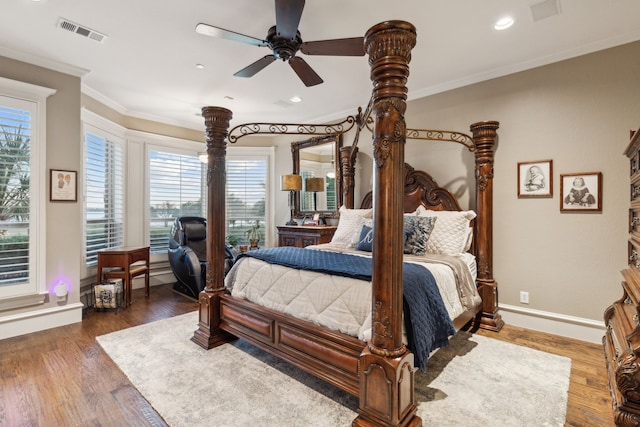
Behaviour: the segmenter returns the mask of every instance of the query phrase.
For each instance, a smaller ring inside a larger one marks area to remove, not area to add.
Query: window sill
[[[0,311],[4,311],[8,310],[21,308],[35,305],[39,305],[43,304],[46,300],[48,293],[40,293],[34,294],[4,298],[0,299]]]

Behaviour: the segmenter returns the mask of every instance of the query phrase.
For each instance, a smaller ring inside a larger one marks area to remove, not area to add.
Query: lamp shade
[[[305,187],[307,192],[323,192],[325,188],[325,183],[324,178],[306,178],[305,181]]]
[[[298,191],[302,189],[302,177],[299,175],[281,175],[281,191]]]

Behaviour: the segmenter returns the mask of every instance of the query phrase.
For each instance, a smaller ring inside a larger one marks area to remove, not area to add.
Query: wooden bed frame
[[[202,113],[205,119],[208,158],[207,257],[206,287],[199,296],[199,323],[192,340],[207,350],[239,337],[344,390],[359,397],[358,415],[352,426],[419,426],[423,423],[416,413],[414,394],[414,369],[413,355],[402,342],[402,301],[403,213],[423,204],[432,209],[461,209],[448,190],[440,189],[426,173],[405,168],[404,147],[408,133],[404,121],[410,54],[416,39],[415,27],[408,22],[390,21],[373,26],[365,36],[365,49],[368,54],[374,90],[371,100],[375,170],[373,191],[364,204],[373,202],[375,237],[373,248],[372,339],[367,343],[352,337],[299,320],[231,296],[224,286],[224,261],[225,218],[225,171],[226,140],[232,112],[220,107],[204,107]],[[465,313],[453,323],[458,328],[473,319],[474,326],[497,330],[503,326],[497,310],[497,286],[492,276],[492,196],[493,162],[498,122],[483,122],[471,125],[473,137],[469,148],[476,156],[477,200],[474,238],[478,269],[478,287],[483,301],[481,313]],[[351,151],[341,153],[345,205],[353,208],[353,176],[356,147],[344,147]],[[445,140],[436,132],[423,139]],[[462,134],[452,133],[454,143]],[[407,190],[410,196],[406,206],[404,194]]]

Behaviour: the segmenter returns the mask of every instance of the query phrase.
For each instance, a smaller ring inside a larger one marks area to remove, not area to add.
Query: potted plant
[[[240,239],[238,236],[231,234],[226,236],[226,240],[228,244],[234,247],[234,248],[237,247],[240,241]]]
[[[261,234],[259,221],[257,219],[254,224],[249,227],[246,231],[247,238],[249,239],[251,249],[258,249],[258,244],[261,238]]]

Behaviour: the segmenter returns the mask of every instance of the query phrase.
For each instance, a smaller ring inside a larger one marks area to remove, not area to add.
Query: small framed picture
[[[540,160],[540,161],[518,162],[518,198],[544,198],[553,196],[553,177],[552,160]]]
[[[68,201],[73,202],[77,201],[77,172],[73,171],[53,169],[50,169],[50,201]]]
[[[560,187],[561,191],[560,210],[566,212],[582,212],[586,211],[599,212],[602,210],[602,172],[587,172],[584,173],[560,174]]]

